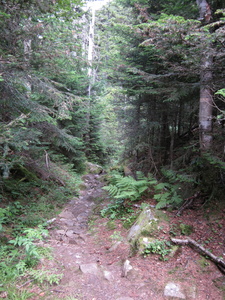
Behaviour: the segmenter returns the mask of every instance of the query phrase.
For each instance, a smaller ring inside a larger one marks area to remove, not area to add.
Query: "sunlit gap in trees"
[[[106,4],[111,1],[109,0],[88,0],[84,1],[87,3],[84,6],[84,8],[88,9],[90,8],[96,10],[100,9]]]

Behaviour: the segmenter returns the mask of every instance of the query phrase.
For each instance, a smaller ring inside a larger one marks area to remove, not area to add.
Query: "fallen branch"
[[[180,216],[184,210],[190,207],[195,199],[199,197],[200,193],[201,192],[196,192],[192,197],[185,199],[184,203],[181,206],[178,210],[176,214],[176,216]]]
[[[33,279],[26,281],[26,282],[19,286],[16,287],[19,289],[20,289],[25,286],[34,281],[34,279]]]
[[[176,244],[180,245],[184,245],[193,246],[199,250],[203,255],[208,257],[210,260],[214,262],[223,274],[225,274],[225,261],[224,261],[220,258],[216,256],[202,246],[198,243],[197,242],[190,238],[184,239],[183,240],[179,239],[171,238],[171,241]]]

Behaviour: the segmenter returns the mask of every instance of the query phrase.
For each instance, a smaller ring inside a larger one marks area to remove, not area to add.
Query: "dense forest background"
[[[190,197],[194,190],[199,190],[212,198],[219,197],[224,188],[224,54],[224,35],[225,25],[223,1],[170,1],[166,3],[162,1],[112,1],[99,10],[94,20],[90,10],[81,8],[83,4],[77,1],[49,1],[1,1],[1,62],[1,125],[1,184],[2,198],[14,199],[23,186],[26,192],[34,184],[40,186],[41,182],[65,184],[59,173],[59,168],[65,168],[80,175],[85,169],[85,161],[91,161],[107,166],[111,165],[134,177],[136,171],[141,171],[146,175],[150,172],[159,179],[181,184],[179,188],[183,198]],[[91,39],[94,43],[90,60],[90,25],[93,31]]]
[[[225,137],[224,133],[225,111],[225,4],[223,0],[171,0],[167,1],[137,0],[118,0],[109,2],[95,14],[78,0],[44,0],[4,1],[0,3],[0,140],[0,171],[1,203],[0,218],[1,224],[13,223],[17,233],[27,226],[39,224],[40,216],[35,220],[22,217],[12,222],[12,206],[15,214],[23,212],[26,205],[31,212],[35,205],[42,204],[36,211],[43,211],[53,206],[52,198],[63,204],[66,196],[76,193],[80,177],[86,170],[86,162],[97,163],[108,169],[136,178],[139,171],[147,177],[149,173],[160,182],[166,182],[170,193],[158,199],[164,207],[169,203],[177,208],[185,200],[197,194],[211,202],[217,200],[224,201],[225,175]],[[90,50],[90,37],[94,43]]]
[[[146,174],[149,172],[174,184],[178,183],[179,191],[183,199],[193,195],[193,191],[198,190],[212,197],[220,197],[223,193],[224,161],[223,119],[224,101],[224,73],[223,69],[224,57],[224,4],[220,1],[212,1],[208,3],[204,1],[170,1],[166,3],[162,1],[134,1],[119,1],[110,3],[103,12],[99,12],[98,33],[99,37],[100,69],[100,75],[107,80],[108,97],[112,98],[113,107],[119,124],[117,135],[123,147],[123,160],[133,171],[140,170]]]

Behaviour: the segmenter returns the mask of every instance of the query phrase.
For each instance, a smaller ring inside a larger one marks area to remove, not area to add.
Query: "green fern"
[[[129,176],[125,177],[121,175],[117,174],[116,174],[111,177],[110,184],[107,186],[103,187],[103,189],[109,192],[109,195],[116,199],[120,199],[123,200],[128,199],[132,201],[134,201],[138,200],[149,187],[152,183],[149,179],[139,172],[136,180],[132,177]]]
[[[154,195],[154,199],[158,201],[157,205],[156,206],[157,209],[166,208],[164,207],[170,206],[175,207],[179,205],[183,200],[179,194],[177,192],[179,188],[179,185],[174,185],[167,183],[159,183],[155,188],[156,192],[158,192]]]

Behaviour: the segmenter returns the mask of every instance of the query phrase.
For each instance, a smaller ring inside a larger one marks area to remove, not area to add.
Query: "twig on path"
[[[33,279],[26,281],[26,282],[19,286],[16,287],[19,289],[34,281],[34,279]]]

